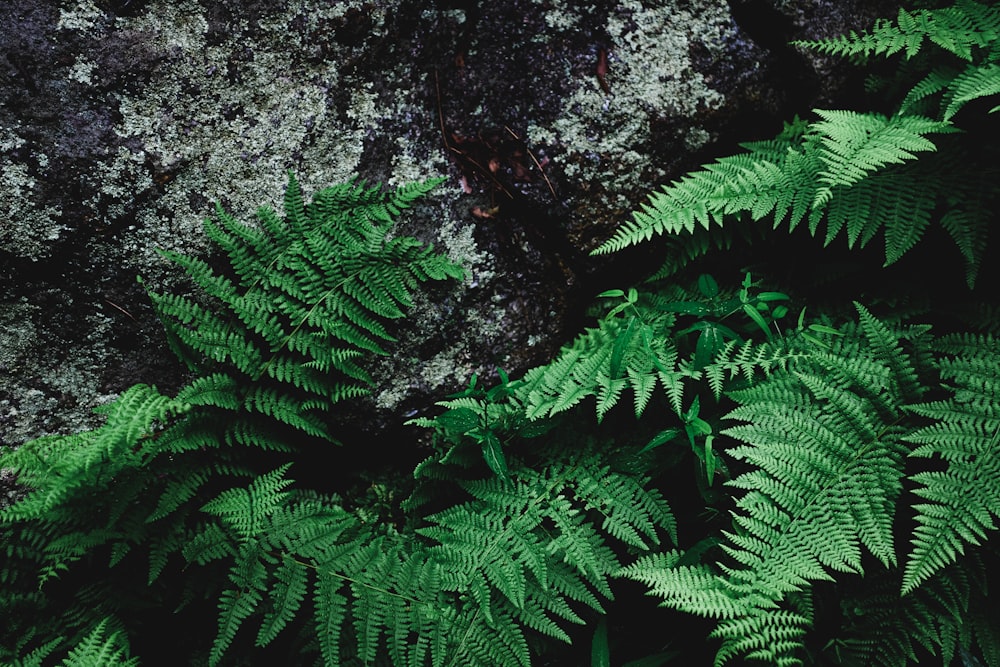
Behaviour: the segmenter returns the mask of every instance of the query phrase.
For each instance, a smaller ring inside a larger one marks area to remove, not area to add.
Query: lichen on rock
[[[398,231],[432,243],[470,268],[469,280],[419,298],[396,355],[378,364],[376,405],[391,418],[463,385],[473,371],[486,378],[501,366],[515,375],[544,359],[574,333],[597,277],[610,280],[606,264],[595,264],[586,255],[656,185],[675,176],[747,112],[774,113],[783,88],[796,82],[767,80],[769,54],[733,18],[737,0],[614,1],[512,0],[439,8],[417,0],[349,0],[319,4],[308,0],[182,0],[170,1],[31,0],[0,4],[0,48],[0,184],[0,283],[10,292],[1,306],[31,315],[15,373],[0,388],[19,420],[9,439],[60,427],[27,406],[69,404],[78,416],[132,382],[154,380],[170,362],[159,327],[135,279],[140,273],[153,289],[185,289],[174,268],[156,254],[158,247],[207,256],[201,223],[217,202],[251,225],[258,205],[279,207],[289,168],[307,193],[356,177],[393,186],[443,175],[446,182],[402,219]],[[775,6],[802,24],[807,6],[832,4],[825,0],[799,0]],[[59,364],[48,363],[52,344],[60,348]]]

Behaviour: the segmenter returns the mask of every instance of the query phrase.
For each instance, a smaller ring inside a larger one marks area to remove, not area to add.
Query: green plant
[[[794,120],[775,139],[744,144],[747,152],[720,159],[651,195],[647,204],[610,239],[597,249],[598,254],[618,250],[658,235],[692,233],[698,226],[729,225],[741,218],[795,228],[804,221],[813,236],[825,227],[824,242],[828,244],[844,232],[849,246],[864,246],[883,230],[885,265],[894,264],[918,242],[933,220],[951,235],[966,263],[966,280],[973,285],[985,248],[985,240],[997,194],[996,175],[989,163],[968,160],[976,152],[954,121],[960,110],[971,102],[1000,91],[1000,70],[996,40],[1000,25],[998,8],[964,0],[947,9],[908,11],[901,9],[896,23],[881,20],[871,32],[822,42],[802,42],[798,44],[837,55],[885,55],[903,51],[908,59],[921,54],[927,40],[967,62],[959,73],[953,70],[948,59],[910,89],[892,114],[846,110],[815,110],[817,121]],[[931,105],[931,98],[940,92],[942,99],[938,110]]]
[[[16,654],[69,650],[72,657],[113,650],[114,642],[145,641],[143,626],[161,621],[148,607],[174,606],[195,617],[216,606],[218,621],[215,636],[202,634],[185,659],[225,665],[230,654],[275,647],[328,664],[530,664],[531,647],[546,637],[569,642],[564,625],[585,623],[584,610],[601,611],[601,599],[612,595],[607,579],[625,563],[617,543],[637,552],[650,549],[674,530],[673,516],[657,492],[644,489],[641,472],[608,466],[595,452],[553,450],[533,466],[505,461],[502,478],[470,464],[445,479],[456,504],[431,510],[414,498],[403,521],[389,521],[377,507],[317,489],[299,488],[286,476],[294,456],[335,441],[334,407],[367,391],[363,356],[380,353],[391,338],[385,322],[402,316],[413,288],[424,281],[464,277],[463,270],[410,238],[389,235],[392,219],[434,183],[411,185],[389,192],[352,183],[322,190],[305,206],[293,177],[286,192],[284,217],[261,208],[258,228],[243,225],[220,209],[205,230],[225,253],[222,266],[170,253],[209,298],[150,294],[177,354],[196,377],[173,397],[137,384],[104,409],[106,424],[88,433],[37,439],[2,457],[30,492],[0,514],[9,558],[3,569],[5,629]],[[454,465],[454,453],[444,452],[421,465],[421,494],[441,484],[429,471]],[[86,594],[63,599],[79,579],[88,581]],[[100,648],[94,642],[109,622],[116,631]],[[29,650],[35,636],[45,644]]]
[[[90,432],[38,439],[0,457],[28,489],[25,498],[0,511],[0,660],[27,667],[65,656],[64,664],[134,664],[168,655],[185,664],[463,665],[610,664],[647,667],[679,659],[689,664],[840,665],[900,666],[938,659],[945,665],[1000,665],[1000,629],[988,601],[998,562],[996,530],[1000,509],[1000,360],[995,299],[974,282],[988,267],[986,239],[996,215],[995,140],[989,131],[1000,72],[1000,9],[964,0],[948,8],[904,10],[865,33],[800,46],[850,58],[893,57],[903,62],[879,82],[891,107],[876,112],[817,110],[815,120],[793,120],[774,140],[754,142],[657,192],[597,253],[620,251],[661,234],[669,252],[660,271],[640,286],[605,290],[593,305],[594,324],[564,346],[550,363],[491,384],[478,378],[409,424],[429,431],[416,469],[397,462],[388,443],[384,471],[296,483],[297,463],[318,449],[340,453],[338,408],[368,391],[367,361],[393,345],[392,326],[424,282],[463,278],[464,270],[413,239],[391,234],[392,221],[435,182],[389,190],[350,182],[322,190],[307,205],[290,177],[282,214],[262,208],[256,225],[244,225],[220,209],[205,229],[222,256],[205,260],[169,254],[201,291],[197,296],[149,295],[192,381],[172,396],[139,384],[102,409],[106,423]],[[781,272],[794,256],[764,250],[801,227],[810,233],[793,248],[802,253],[818,234],[825,248],[843,233],[853,258],[880,232],[886,247],[854,299]],[[962,293],[948,282],[946,261],[937,252],[925,310],[883,277],[908,261],[924,262],[919,241],[936,230],[949,234],[960,250]],[[626,593],[638,587],[668,611],[657,617]]]

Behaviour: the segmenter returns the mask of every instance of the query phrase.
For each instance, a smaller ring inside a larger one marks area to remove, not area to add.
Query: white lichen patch
[[[422,160],[413,155],[413,141],[405,137],[397,137],[395,141],[397,149],[391,160],[391,174],[387,181],[387,185],[394,187],[425,180],[438,176],[446,171],[446,167],[440,155],[432,155]]]
[[[37,181],[29,174],[27,165],[20,163],[9,163],[0,167],[0,201],[4,202],[0,212],[0,248],[19,257],[38,258],[46,254],[51,243],[59,238],[66,229],[61,220],[61,211],[56,207],[40,205],[34,193],[38,185]]]
[[[420,376],[427,387],[433,390],[448,384],[452,384],[457,381],[464,382],[471,376],[473,369],[469,366],[464,366],[455,362],[463,356],[464,349],[460,346],[455,346],[444,350],[422,364],[420,368]]]
[[[77,59],[69,72],[69,79],[88,85],[93,84],[93,74],[97,66],[95,62],[83,59]]]
[[[219,202],[240,219],[251,223],[258,206],[280,207],[289,169],[293,169],[307,197],[322,187],[352,179],[357,170],[366,136],[378,128],[379,110],[369,85],[341,82],[337,57],[299,68],[290,63],[294,51],[303,47],[287,26],[296,17],[313,22],[342,15],[349,5],[345,2],[322,8],[307,2],[293,3],[286,12],[277,13],[261,26],[249,52],[236,29],[231,38],[218,45],[206,45],[207,25],[198,2],[153,3],[140,15],[121,28],[156,36],[158,49],[176,54],[139,96],[119,93],[118,100],[122,120],[115,129],[120,136],[140,139],[160,171],[172,174],[155,206],[144,208],[137,213],[138,225],[150,246],[174,246],[192,252],[190,232],[197,238],[202,219],[212,213],[212,203]],[[347,95],[346,121],[336,108]],[[241,52],[250,54],[244,58],[233,57]]]
[[[60,9],[60,15],[56,28],[85,32],[89,31],[105,16],[105,12],[98,8],[92,0],[68,0],[63,3],[64,7]]]
[[[96,163],[81,179],[86,186],[83,190],[92,194],[84,202],[91,210],[100,211],[110,220],[117,220],[127,215],[134,210],[133,200],[137,194],[153,187],[153,181],[146,168],[144,154],[133,151],[124,146],[119,146],[113,159]]]
[[[467,284],[474,288],[487,283],[493,279],[494,275],[491,256],[478,248],[473,233],[475,227],[471,224],[463,224],[447,219],[439,229],[440,238],[449,259],[465,267],[468,273]]]
[[[724,102],[723,96],[708,85],[701,74],[693,69],[689,54],[692,39],[715,44],[733,27],[726,1],[696,3],[697,13],[688,3],[668,2],[650,8],[637,1],[621,2],[609,16],[606,27],[613,44],[607,53],[608,68],[604,76],[610,93],[604,90],[596,76],[581,79],[576,88],[565,100],[559,117],[551,124],[530,126],[529,131],[531,142],[561,147],[560,166],[568,177],[576,181],[598,183],[613,201],[605,202],[609,208],[628,206],[628,202],[618,200],[660,175],[652,157],[639,149],[648,143],[653,119],[674,117],[691,118],[697,111],[716,108]],[[558,2],[551,11],[563,14],[579,10]],[[705,136],[698,136],[691,143],[704,142]]]

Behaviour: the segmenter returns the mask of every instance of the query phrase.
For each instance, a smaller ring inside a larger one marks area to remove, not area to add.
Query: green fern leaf
[[[339,591],[343,580],[320,571],[318,575],[313,598],[316,609],[315,617],[316,633],[320,647],[323,660],[326,665],[342,665],[340,657],[342,631],[346,616],[348,601]]]
[[[138,658],[129,657],[129,647],[118,631],[108,633],[108,619],[106,618],[99,622],[89,634],[69,652],[66,658],[60,663],[60,667],[138,667],[139,663]]]
[[[244,622],[257,608],[263,597],[262,592],[256,587],[251,586],[225,590],[221,595],[219,605],[218,633],[209,656],[209,666],[219,665],[225,651],[231,644]]]
[[[818,172],[819,181],[824,184],[816,193],[813,203],[813,209],[826,205],[833,195],[833,188],[837,186],[848,187],[890,164],[899,164],[916,158],[916,153],[935,150],[937,146],[924,135],[949,131],[950,124],[918,116],[897,116],[889,118],[875,114],[815,109],[814,113],[824,119],[812,126],[819,135],[822,147],[819,154],[824,167]]]
[[[947,104],[943,112],[943,118],[948,121],[955,116],[965,104],[979,98],[1000,94],[1000,65],[990,63],[979,66],[969,66],[950,83],[948,93],[946,97]]]
[[[913,492],[926,502],[915,504],[917,525],[912,538],[913,549],[907,560],[903,581],[903,593],[909,593],[937,571],[956,560],[968,544],[979,545],[996,527],[996,517],[1000,516],[1000,386],[996,379],[1000,373],[1000,344],[990,337],[982,337],[972,352],[940,361],[942,377],[955,383],[955,395],[950,399],[909,406],[913,413],[933,419],[934,423],[917,430],[905,439],[918,445],[909,456],[917,458],[939,458],[948,464],[946,471],[927,471],[914,474],[910,478],[920,486]],[[954,349],[956,340],[948,337],[943,343],[944,349]]]
[[[201,507],[202,511],[219,517],[224,521],[225,525],[235,531],[240,539],[249,540],[259,534],[266,524],[267,518],[289,498],[286,489],[292,482],[283,476],[291,464],[289,463],[259,477],[246,488],[235,488],[223,492],[214,499]]]
[[[984,47],[994,40],[1000,31],[1000,11],[993,7],[968,0],[960,0],[954,6],[933,10],[922,9],[911,11],[900,9],[895,23],[885,19],[878,20],[870,31],[860,33],[852,32],[848,35],[821,41],[795,41],[794,44],[832,55],[852,56],[891,55],[902,51],[906,58],[912,58],[923,49],[925,38],[964,60],[973,60],[973,50]]]
[[[225,254],[232,272],[217,270],[204,260],[166,252],[212,300],[206,305],[187,298],[151,293],[151,299],[167,329],[171,346],[186,363],[206,376],[229,377],[241,387],[242,409],[262,414],[316,437],[331,439],[325,414],[329,405],[363,394],[372,380],[356,360],[369,353],[383,354],[382,343],[393,340],[386,327],[387,320],[399,318],[412,303],[412,291],[425,281],[465,277],[463,269],[412,238],[388,233],[396,216],[440,181],[405,186],[392,192],[351,182],[320,190],[307,205],[295,179],[290,173],[282,217],[267,207],[258,210],[258,227],[245,226],[219,208],[215,220],[205,221],[206,234]],[[231,408],[235,398],[218,386],[219,407]]]
[[[275,572],[275,583],[270,592],[271,606],[265,613],[256,640],[257,646],[266,646],[272,641],[295,615],[306,595],[308,582],[306,568],[297,561],[289,558],[284,560]]]

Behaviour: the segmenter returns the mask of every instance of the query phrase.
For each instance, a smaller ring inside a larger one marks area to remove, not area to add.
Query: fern
[[[983,589],[974,582],[985,577],[983,562],[973,562],[941,570],[910,595],[900,597],[898,572],[865,579],[865,587],[843,601],[845,623],[827,647],[838,664],[849,666],[902,667],[919,659],[920,653],[940,654],[942,664],[952,664],[963,651],[967,657],[975,645],[985,648],[983,655],[989,655],[990,642],[996,641],[996,626],[982,616],[988,603]],[[986,664],[996,664],[996,653]],[[963,659],[962,664],[971,664]]]
[[[903,593],[910,593],[937,571],[955,561],[968,544],[980,545],[995,528],[995,518],[1000,515],[1000,385],[997,381],[1000,369],[1000,345],[991,336],[973,339],[954,337],[943,339],[938,348],[957,356],[940,361],[942,378],[954,382],[954,395],[951,399],[909,406],[913,413],[933,419],[934,423],[919,429],[907,437],[908,441],[919,445],[909,456],[939,459],[947,464],[946,471],[928,471],[915,474],[912,479],[921,486],[913,492],[925,501],[915,505],[918,525],[912,539],[913,549],[907,561],[903,582]]]
[[[1000,11],[971,1],[953,7],[939,10],[900,11],[898,22],[880,21],[870,33],[817,42],[797,42],[801,46],[837,55],[890,55],[904,51],[909,59],[932,43],[970,62],[963,68],[938,64],[908,91],[898,112],[890,115],[842,110],[815,110],[818,121],[789,123],[775,140],[744,144],[747,152],[719,159],[659,190],[615,234],[593,252],[598,254],[617,251],[660,235],[693,239],[672,242],[689,252],[705,245],[693,243],[705,230],[747,219],[795,229],[804,220],[814,236],[825,224],[825,244],[845,233],[850,247],[867,245],[878,232],[884,231],[886,265],[893,264],[913,248],[933,221],[941,225],[954,239],[966,262],[966,280],[972,286],[985,250],[984,241],[997,191],[994,177],[979,181],[988,166],[967,164],[969,149],[960,139],[932,136],[955,134],[957,113],[970,102],[1000,93],[997,41],[1000,34]],[[929,98],[941,94],[939,119],[923,114]]]
[[[1000,33],[1000,12],[996,7],[968,0],[959,0],[955,5],[941,9],[922,9],[911,11],[900,8],[895,22],[887,19],[879,19],[871,30],[819,41],[798,41],[794,44],[831,55],[869,57],[873,55],[886,56],[902,52],[906,58],[913,58],[925,48],[926,40],[964,60],[972,60],[977,50],[991,47]]]
[[[634,409],[637,417],[643,413],[658,382],[669,395],[676,409],[680,410],[682,373],[676,369],[677,352],[665,337],[655,335],[654,331],[671,327],[673,318],[669,313],[658,313],[644,309],[626,318],[611,317],[602,319],[596,328],[591,328],[565,348],[552,364],[528,372],[523,379],[520,392],[525,401],[527,418],[549,417],[569,409],[587,397],[596,397],[596,412],[599,420],[617,403],[624,389],[631,388],[634,398]]]
[[[417,531],[429,541],[422,545],[399,535],[374,535],[331,500],[297,498],[280,467],[245,488],[226,491],[202,508],[223,520],[222,529],[211,523],[184,550],[190,561],[202,564],[221,558],[234,558],[228,574],[231,585],[220,597],[219,630],[209,662],[218,665],[242,628],[259,623],[256,645],[265,646],[296,618],[311,587],[325,664],[342,664],[344,644],[352,645],[358,659],[366,664],[387,653],[395,665],[443,664],[448,658],[464,665],[530,665],[525,628],[567,642],[570,638],[559,622],[582,623],[572,605],[581,604],[600,610],[599,596],[611,596],[607,578],[621,564],[600,533],[642,549],[658,543],[663,532],[676,530],[671,513],[659,495],[644,489],[641,481],[577,460],[538,473],[525,469],[509,482],[495,478],[463,485],[475,499],[428,517],[429,526]],[[597,511],[603,519],[599,531],[579,510]]]
[[[127,645],[123,645],[123,640],[119,632],[107,632],[107,619],[103,619],[77,646],[70,650],[65,660],[59,664],[63,667],[109,667],[116,666],[125,667],[137,667],[139,663],[137,658],[130,657]]]
[[[964,0],[949,9],[905,10],[863,34],[803,46],[846,57],[904,56],[898,109],[875,112],[817,110],[812,121],[794,120],[773,140],[754,142],[655,193],[598,253],[666,235],[669,255],[662,271],[637,289],[609,290],[597,297],[596,323],[562,348],[553,362],[489,386],[473,377],[467,388],[438,403],[438,413],[408,422],[431,430],[416,442],[424,459],[410,474],[405,457],[351,477],[346,488],[309,489],[288,477],[305,444],[336,442],[335,409],[368,391],[370,356],[389,353],[395,325],[423,283],[464,276],[463,270],[414,239],[392,234],[392,221],[436,181],[389,190],[353,182],[321,190],[308,202],[292,176],[279,211],[261,207],[254,224],[243,224],[220,207],[204,229],[220,253],[207,259],[166,253],[202,292],[199,296],[150,294],[173,348],[195,377],[172,397],[140,384],[103,409],[105,423],[91,432],[40,439],[0,458],[27,486],[25,498],[0,511],[0,662],[34,666],[67,655],[65,664],[138,664],[130,651],[156,633],[198,636],[182,661],[213,665],[264,661],[332,665],[528,667],[559,662],[561,648],[593,635],[592,663],[662,664],[664,650],[628,661],[626,646],[642,632],[612,604],[621,577],[641,583],[665,607],[704,618],[716,665],[748,663],[791,666],[819,663],[902,667],[934,655],[945,664],[999,664],[1000,634],[988,600],[997,558],[1000,345],[992,335],[935,334],[903,317],[908,303],[874,300],[887,318],[856,305],[856,321],[839,325],[836,307],[818,303],[819,323],[785,324],[791,300],[784,292],[763,291],[757,259],[736,288],[722,287],[695,263],[739,242],[753,245],[779,227],[862,248],[882,235],[886,265],[901,261],[936,224],[955,240],[971,287],[985,256],[997,191],[989,153],[960,131],[998,91],[1000,11]],[[206,608],[216,617],[212,628],[195,627]]]
[[[884,228],[886,265],[896,262],[919,240],[937,203],[950,191],[943,188],[938,164],[924,169],[893,167],[914,160],[919,152],[933,151],[937,147],[926,135],[952,131],[948,123],[917,116],[884,116],[854,112],[815,110],[822,120],[806,125],[792,124],[775,141],[744,145],[750,152],[723,158],[653,194],[646,205],[609,240],[595,250],[595,254],[617,251],[660,234],[692,234],[697,226],[721,225],[744,212],[754,221],[772,219],[775,226],[787,223],[790,231],[806,220],[812,235],[826,222],[825,244],[845,232],[849,246],[864,246]],[[963,224],[963,230],[982,223],[977,220]],[[977,262],[980,252],[972,252],[972,261]]]
[[[714,635],[723,640],[716,662],[721,664],[736,656],[765,657],[776,664],[801,664],[801,641],[811,619],[787,604],[796,595],[808,592],[812,582],[833,579],[833,573],[864,573],[863,548],[889,568],[896,562],[891,528],[895,505],[902,488],[904,449],[897,423],[902,416],[900,405],[921,395],[913,362],[901,347],[900,337],[859,306],[860,332],[830,342],[830,351],[819,351],[752,386],[729,394],[742,404],[726,416],[746,423],[727,428],[722,433],[746,444],[728,449],[728,455],[753,467],[728,484],[747,493],[737,500],[732,529],[720,545],[726,556],[716,567],[651,560],[623,571],[623,575],[652,584],[653,590],[666,604],[693,613],[721,619]]]
[[[315,437],[331,439],[324,417],[335,403],[365,394],[370,378],[356,361],[367,354],[385,354],[381,344],[393,341],[384,322],[401,317],[412,301],[412,292],[422,281],[464,277],[464,270],[410,237],[389,237],[394,217],[438,182],[408,185],[391,192],[351,182],[320,190],[306,206],[297,183],[290,174],[284,202],[284,219],[267,207],[258,210],[259,227],[247,227],[218,207],[215,220],[205,221],[206,233],[225,254],[229,270],[219,272],[203,260],[167,253],[217,304],[211,309],[190,298],[150,293],[177,353],[202,375],[215,378],[216,392],[203,392],[204,397],[219,395],[220,407],[235,408],[227,389],[238,386],[238,408],[270,417]]]
[[[291,544],[315,561],[314,545],[350,527],[351,519],[334,500],[292,500],[284,494],[283,465],[244,488],[234,487],[206,503],[206,496],[256,472],[245,452],[256,450],[286,455],[295,451],[294,431],[333,441],[326,415],[334,404],[363,393],[369,378],[358,362],[363,355],[381,351],[378,341],[391,341],[384,322],[401,316],[420,283],[464,275],[462,269],[411,238],[390,236],[391,220],[435,183],[409,185],[392,192],[351,183],[323,190],[306,206],[293,177],[286,192],[284,217],[262,208],[259,227],[245,227],[220,210],[216,222],[206,222],[207,233],[224,250],[230,266],[219,272],[206,261],[171,254],[211,299],[151,295],[178,354],[199,375],[173,399],[144,384],[133,387],[102,411],[106,424],[88,433],[42,438],[3,455],[2,465],[30,489],[23,499],[0,511],[0,528],[21,571],[3,569],[6,586],[2,599],[10,634],[29,627],[46,606],[45,597],[30,593],[39,583],[55,591],[73,568],[88,570],[97,558],[115,568],[145,556],[150,600],[190,600],[219,590],[216,584],[196,593],[189,585],[174,590],[161,578],[182,553],[204,567],[230,560],[230,588],[219,592],[220,629],[208,659],[216,663],[252,617],[261,621],[257,642],[266,646],[292,621],[303,600],[303,570],[288,559],[278,569],[265,549],[288,549]],[[34,627],[41,633],[87,626],[94,613],[116,607],[112,579],[99,569],[92,605],[74,606]],[[82,645],[80,656],[112,649],[112,643]],[[67,634],[41,647],[54,650],[73,639]]]

